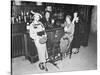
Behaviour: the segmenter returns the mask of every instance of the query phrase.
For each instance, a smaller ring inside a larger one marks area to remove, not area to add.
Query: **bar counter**
[[[25,56],[26,60],[27,59],[32,63],[36,62],[37,60],[38,62],[38,56],[36,48],[34,42],[30,37],[28,31],[26,31],[25,27],[26,29],[25,25],[19,25],[21,26],[23,27],[21,28],[20,28],[20,32],[21,31],[22,31],[24,31],[19,33],[19,32],[16,31],[19,30],[19,29],[15,29],[17,30],[15,31],[13,29],[12,34],[12,47],[11,54],[12,52],[11,57],[14,58],[20,56]],[[49,56],[50,56],[58,52],[59,51],[53,51],[52,49],[55,43],[58,42],[59,42],[60,39],[63,35],[64,34],[63,29],[62,27],[57,27],[53,28],[47,28],[46,31],[48,39],[47,42],[47,47]],[[16,25],[15,25],[11,27],[15,28],[13,27],[18,28],[20,27],[19,26]],[[24,29],[22,30],[21,30],[21,29]]]

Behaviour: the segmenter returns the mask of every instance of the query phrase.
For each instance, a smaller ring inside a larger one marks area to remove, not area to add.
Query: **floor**
[[[49,71],[47,72],[51,73],[49,72],[54,72],[67,71],[65,72],[71,71],[75,71],[90,70],[96,70],[97,68],[97,41],[95,36],[93,35],[91,35],[89,40],[89,44],[88,47],[82,47],[80,48],[80,52],[77,54],[73,54],[71,59],[70,59],[67,57],[61,61],[57,61],[56,63],[58,63],[59,69],[52,65],[53,64],[47,63],[47,65]],[[31,64],[27,59],[26,61],[24,56],[20,56],[22,57],[19,57],[12,59],[12,75],[29,75],[35,73],[44,73],[45,71],[40,70],[38,66],[38,62],[37,62],[33,64]]]

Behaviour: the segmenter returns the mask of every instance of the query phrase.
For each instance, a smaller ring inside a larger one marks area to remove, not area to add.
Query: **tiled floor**
[[[89,40],[89,46],[84,48],[85,47],[81,47],[80,50],[81,51],[77,54],[73,54],[71,59],[68,58],[68,57],[61,61],[57,61],[58,65],[60,69],[56,68],[56,67],[49,63],[47,63],[48,70],[50,70],[47,72],[51,72],[66,71],[74,71],[89,70],[93,70],[97,69],[97,50],[96,46],[97,48],[96,38],[93,36],[91,36]],[[19,57],[15,58],[12,60],[12,75],[25,75],[23,74],[27,75],[27,74],[29,75],[35,73],[43,73],[46,71],[41,71],[38,66],[38,62],[33,64],[32,64],[27,60],[25,60],[24,56]]]

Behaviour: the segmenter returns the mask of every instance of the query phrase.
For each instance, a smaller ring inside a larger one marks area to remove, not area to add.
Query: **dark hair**
[[[44,17],[46,13],[50,13],[50,19],[52,17],[52,13],[49,11],[45,11],[44,13]]]
[[[51,14],[51,12],[49,11],[45,11],[44,14],[47,12]]]

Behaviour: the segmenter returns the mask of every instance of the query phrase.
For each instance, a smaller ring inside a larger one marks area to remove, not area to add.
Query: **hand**
[[[64,38],[62,39],[64,40],[68,40],[68,37]]]
[[[76,11],[74,14],[74,18],[76,18],[78,14]]]
[[[29,30],[30,28],[30,26],[26,26],[26,29]]]
[[[66,25],[62,24],[61,23],[61,27],[64,27]]]
[[[46,37],[47,39],[47,35],[42,35],[42,37]]]
[[[76,24],[79,20],[78,13],[76,11],[74,14],[74,21],[76,21]]]
[[[79,17],[76,17],[75,21],[76,21],[77,24],[79,20]]]

